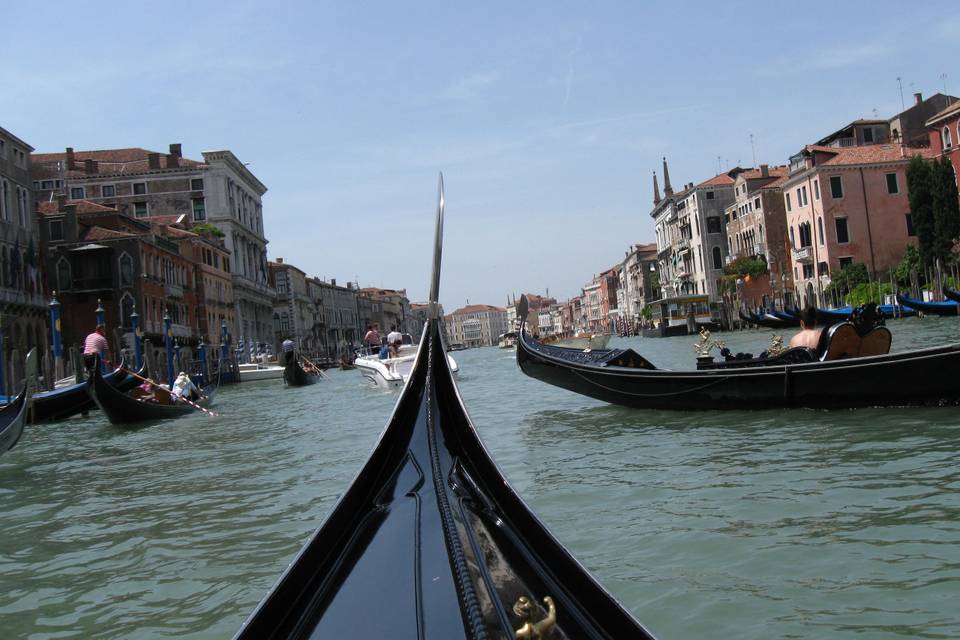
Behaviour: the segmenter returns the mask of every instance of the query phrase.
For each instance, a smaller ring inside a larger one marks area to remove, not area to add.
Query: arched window
[[[942,137],[943,145],[944,149],[952,147],[952,139],[950,130],[948,126],[944,126],[942,133]]]
[[[0,286],[9,287],[9,268],[7,248],[3,246],[2,251],[2,265],[0,265]]]
[[[720,247],[715,246],[713,249],[713,269],[722,269],[722,258],[721,251]]]
[[[128,293],[122,297],[120,306],[121,316],[121,326],[125,329],[132,329],[132,324],[130,318],[134,308],[134,298]]]
[[[70,265],[68,260],[64,256],[57,262],[57,283],[59,291],[66,291],[72,289],[72,282]]]

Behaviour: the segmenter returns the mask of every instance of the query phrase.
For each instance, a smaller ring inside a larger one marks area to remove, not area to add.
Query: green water
[[[573,395],[522,376],[508,351],[480,349],[454,353],[461,367],[460,389],[482,436],[507,478],[558,538],[613,593],[660,638],[960,638],[960,417],[956,408],[698,413],[632,411]],[[110,426],[97,414],[59,424],[27,428],[19,445],[0,459],[0,638],[229,638],[317,526],[364,461],[390,413],[397,395],[368,387],[357,372],[332,371],[330,383],[294,390],[269,382],[226,388],[219,397],[220,419],[199,415],[128,432]],[[891,323],[896,350],[960,340],[960,320],[932,318]],[[625,340],[659,366],[692,366],[692,338]],[[722,335],[733,350],[761,351],[769,340],[769,331]]]

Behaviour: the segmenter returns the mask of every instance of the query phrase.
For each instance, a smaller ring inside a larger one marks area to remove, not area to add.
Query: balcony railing
[[[801,263],[808,263],[812,262],[812,250],[808,247],[797,249],[793,249],[792,253],[794,261]]]
[[[690,251],[690,239],[684,238],[677,242],[676,249],[678,253],[682,253]]]
[[[177,298],[182,299],[184,290],[181,285],[172,284],[168,283],[169,284],[165,284],[164,289],[165,296],[172,298]]]

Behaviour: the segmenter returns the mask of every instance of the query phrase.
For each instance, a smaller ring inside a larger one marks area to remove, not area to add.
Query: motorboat
[[[498,338],[498,348],[504,349],[515,348],[517,343],[517,333],[512,331],[500,335]]]
[[[247,363],[238,365],[238,369],[240,382],[253,382],[269,380],[283,380],[284,367],[275,364],[263,363]]]
[[[355,368],[367,379],[378,387],[386,389],[400,388],[406,383],[412,370],[416,358],[418,346],[405,344],[400,347],[397,358],[380,359],[378,352],[359,356],[354,361]],[[454,358],[447,353],[448,366],[454,378],[458,377],[459,367]]]

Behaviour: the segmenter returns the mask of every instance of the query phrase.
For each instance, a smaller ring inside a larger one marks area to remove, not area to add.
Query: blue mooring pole
[[[201,337],[198,344],[198,353],[200,364],[203,385],[209,384],[208,378],[209,378],[207,366],[207,361],[206,346],[203,341],[203,338]]]
[[[139,325],[139,316],[134,305],[130,318],[134,336],[135,367],[138,372],[141,369],[143,361],[142,344],[142,337],[143,335]]]
[[[102,304],[102,300],[98,298],[98,305],[95,312],[96,318],[96,326],[102,326],[106,329],[105,320],[105,311]],[[102,350],[100,353],[100,365],[102,374],[107,372],[106,355]]]

